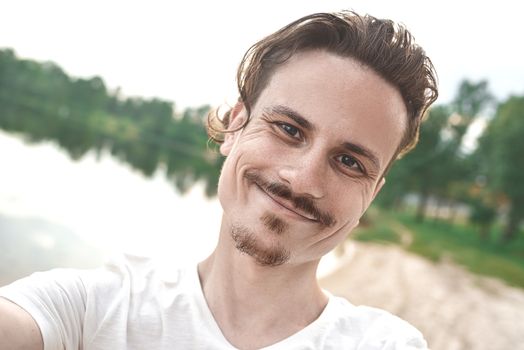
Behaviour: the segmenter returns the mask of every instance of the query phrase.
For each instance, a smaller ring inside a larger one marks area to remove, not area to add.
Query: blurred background
[[[387,184],[350,239],[325,258],[319,273],[324,287],[352,302],[386,308],[417,326],[425,335],[432,349],[524,349],[524,99],[524,52],[519,3],[515,1],[439,1],[275,1],[253,2],[213,1],[176,2],[168,1],[0,1],[0,286],[36,271],[59,267],[100,267],[109,256],[124,253],[155,256],[164,266],[190,264],[205,258],[215,246],[222,211],[214,194],[222,159],[208,141],[203,124],[210,108],[236,101],[235,70],[248,46],[294,19],[315,12],[351,9],[404,23],[431,57],[439,75],[440,97],[421,129],[420,145],[392,168]]]

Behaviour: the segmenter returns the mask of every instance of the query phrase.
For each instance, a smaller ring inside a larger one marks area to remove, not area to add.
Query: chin
[[[280,266],[288,262],[290,258],[290,252],[276,239],[269,239],[274,242],[268,243],[266,239],[265,240],[266,232],[263,237],[245,226],[239,225],[233,225],[231,229],[231,236],[237,250],[241,253],[250,256],[258,265],[270,267]],[[270,231],[266,234],[269,235]]]

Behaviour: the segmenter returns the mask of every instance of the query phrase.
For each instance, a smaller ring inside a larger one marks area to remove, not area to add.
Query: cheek
[[[226,158],[225,162],[224,162],[220,173],[217,190],[217,196],[222,207],[225,211],[228,201],[228,197],[231,196],[231,191],[229,183],[228,185],[229,175],[228,173],[229,169],[229,158]]]
[[[217,195],[223,209],[226,210],[233,201],[243,198],[244,194],[242,189],[243,183],[243,173],[249,168],[260,164],[256,160],[256,155],[260,153],[257,147],[258,141],[248,134],[247,135],[248,141],[244,137],[240,140],[234,143],[229,154],[224,161],[219,178],[217,191]]]
[[[357,225],[359,220],[350,220],[340,227],[338,227],[335,231],[331,231],[323,236],[317,237],[317,240],[308,246],[307,250],[309,255],[316,257],[321,257],[325,255],[331,251],[337,246],[345,240],[346,238]]]
[[[237,187],[240,180],[239,176],[238,165],[239,159],[241,158],[236,149],[237,148],[233,148],[229,156],[225,160],[222,167],[219,178],[217,190],[217,195],[220,202],[223,208],[226,209],[228,203],[232,201],[237,195]]]
[[[372,195],[373,193],[371,185],[360,181],[355,181],[344,185],[345,190],[341,190],[341,186],[337,186],[337,188],[332,189],[333,197],[333,212],[340,220],[343,225],[359,219],[368,207],[372,199]]]
[[[360,216],[364,215],[365,212],[368,208],[372,202],[374,198],[373,193],[374,195],[375,186],[377,186],[373,183],[363,188],[361,199],[362,197],[361,206],[361,211]]]

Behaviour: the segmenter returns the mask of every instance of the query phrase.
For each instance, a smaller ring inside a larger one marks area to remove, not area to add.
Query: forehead
[[[334,142],[351,142],[358,143],[373,151],[380,160],[383,169],[394,154],[399,144],[407,124],[407,114],[405,105],[399,91],[368,67],[353,59],[336,55],[322,51],[311,51],[297,54],[275,70],[254,108],[255,116],[264,109],[276,105],[286,106],[298,112],[314,125],[319,134]]]

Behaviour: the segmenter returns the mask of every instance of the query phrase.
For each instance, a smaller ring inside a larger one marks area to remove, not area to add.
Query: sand
[[[334,294],[343,296],[356,305],[367,305],[381,308],[390,311],[414,325],[423,333],[431,349],[436,350],[504,350],[524,349],[524,290],[508,286],[499,280],[475,275],[450,261],[435,263],[405,251],[402,247],[367,243],[349,242],[344,245],[339,266],[328,275],[321,279],[322,286]]]

